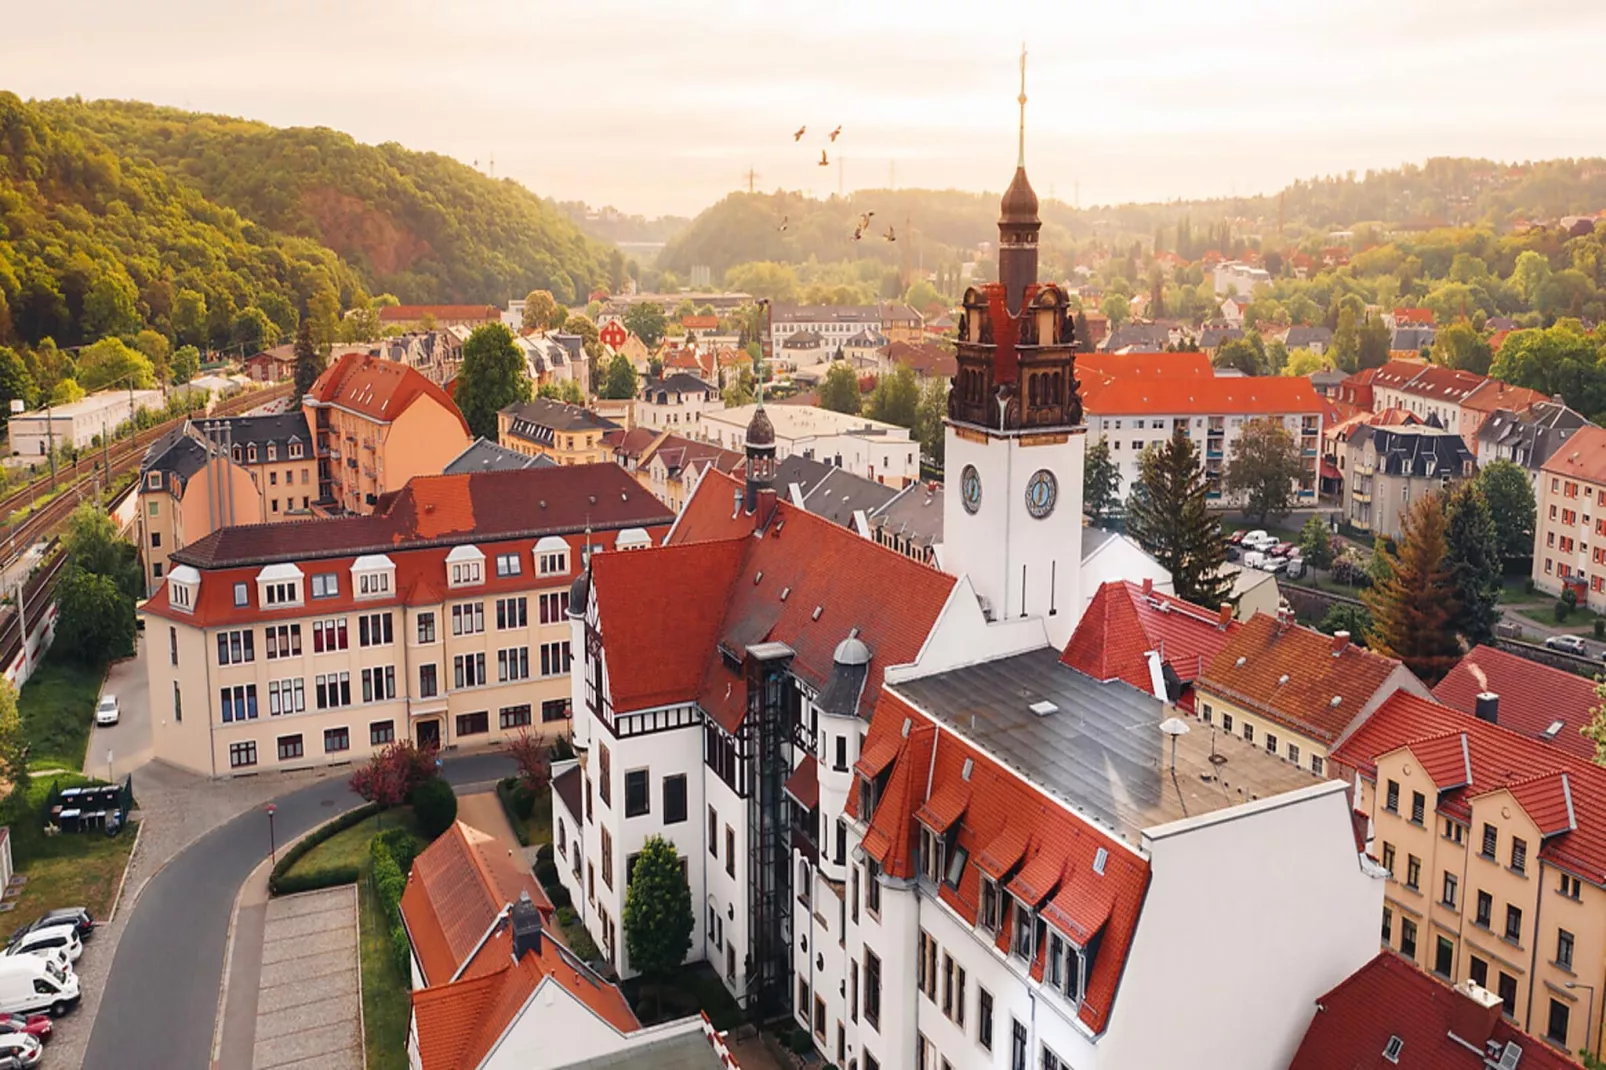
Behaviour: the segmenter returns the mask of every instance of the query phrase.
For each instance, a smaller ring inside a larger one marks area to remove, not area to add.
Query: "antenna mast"
[[[1020,90],[1018,101],[1020,111],[1019,122],[1018,168],[1024,168],[1025,111],[1027,102],[1027,97],[1025,89],[1027,52],[1023,41],[1020,57]]]

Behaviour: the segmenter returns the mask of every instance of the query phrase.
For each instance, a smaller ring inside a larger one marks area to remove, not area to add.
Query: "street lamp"
[[[1586,1038],[1589,1033],[1593,1016],[1593,1002],[1596,988],[1592,985],[1569,981],[1564,983],[1563,987],[1569,990],[1585,989],[1590,993],[1586,1012]],[[1593,1048],[1592,1054],[1598,1053],[1600,1045],[1596,1044]],[[1585,1046],[1588,1046],[1588,1039]]]
[[[276,865],[276,844],[274,818],[276,811],[276,805],[270,802],[266,804],[264,808],[267,814],[268,818],[270,837],[270,852],[271,864]]]

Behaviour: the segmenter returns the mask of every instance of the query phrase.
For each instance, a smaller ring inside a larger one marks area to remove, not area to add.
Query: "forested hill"
[[[335,251],[357,271],[371,293],[390,292],[406,303],[461,302],[499,303],[539,287],[551,290],[560,301],[581,302],[597,286],[616,287],[623,262],[605,245],[583,234],[565,214],[516,182],[494,180],[445,156],[412,151],[392,143],[369,147],[328,128],[279,128],[240,119],[192,113],[135,102],[55,100],[33,106],[54,127],[94,137],[124,159],[147,161],[210,200],[273,232],[314,240]]]
[[[1521,219],[1552,220],[1564,215],[1606,210],[1606,159],[1560,160],[1514,165],[1478,159],[1442,158],[1394,169],[1300,181],[1273,195],[1075,209],[1040,190],[1044,256],[1051,266],[1066,267],[1081,246],[1094,241],[1108,247],[1138,241],[1170,248],[1178,221],[1187,219],[1195,235],[1220,231],[1235,238],[1281,238],[1286,246],[1331,230],[1369,225],[1416,229],[1446,225],[1484,225],[1499,228]],[[914,256],[922,256],[927,269],[995,238],[999,194],[909,189],[858,191],[843,199],[816,200],[789,193],[730,195],[706,210],[670,241],[656,265],[683,274],[695,265],[708,265],[717,275],[736,264],[752,261],[827,262],[868,258],[897,263],[909,247],[901,242],[912,230]],[[863,212],[875,211],[873,234],[854,242],[851,235]],[[899,244],[883,241],[884,223],[896,227]]]

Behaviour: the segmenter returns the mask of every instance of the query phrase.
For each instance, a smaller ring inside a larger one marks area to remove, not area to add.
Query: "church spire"
[[[1025,164],[1024,148],[1025,128],[1025,112],[1027,101],[1025,86],[1027,52],[1023,41],[1020,58],[1020,91],[1017,99],[1020,108],[1019,127],[1019,138],[1017,168],[1024,169]]]
[[[1008,309],[1012,313],[1019,313],[1027,288],[1037,281],[1038,234],[1041,227],[1038,211],[1038,199],[1027,177],[1024,162],[1025,112],[1027,97],[1025,90],[1026,51],[1023,44],[1020,60],[1020,90],[1017,98],[1020,109],[1017,170],[1002,199],[999,226],[999,280],[1004,286]]]

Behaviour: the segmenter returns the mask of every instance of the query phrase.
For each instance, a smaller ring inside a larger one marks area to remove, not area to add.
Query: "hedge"
[[[496,789],[497,796],[512,827],[522,846],[529,846],[524,821],[528,818],[531,806],[526,803],[528,796],[522,791],[517,777],[508,777],[498,781]]]
[[[290,895],[355,883],[360,877],[359,866],[347,865],[303,871],[282,876],[272,888],[272,895]]]
[[[288,882],[286,876],[289,869],[312,849],[338,833],[357,824],[380,811],[378,803],[367,803],[338,816],[307,834],[284,851],[270,873],[269,884],[270,895],[274,896],[332,886],[339,883],[351,883],[357,879],[355,872],[338,880],[330,880],[325,883],[306,885],[305,880],[327,874],[343,872],[346,867],[336,867],[300,876]]]
[[[400,903],[406,884],[406,874],[401,868],[389,842],[383,836],[377,836],[371,841],[370,850],[373,866],[373,878],[380,903],[390,927],[390,943],[398,968],[406,976],[411,976],[411,950],[400,912]]]

